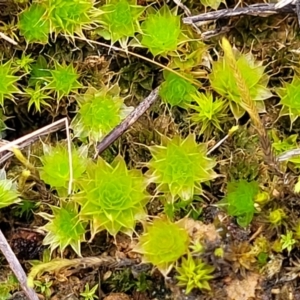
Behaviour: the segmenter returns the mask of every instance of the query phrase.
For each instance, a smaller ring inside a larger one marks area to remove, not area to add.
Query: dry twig
[[[158,87],[150,93],[123,121],[122,123],[121,123],[116,127],[97,145],[96,150],[96,154],[94,155],[94,159],[96,159],[98,155],[102,152],[108,147],[117,139],[131,126],[136,122],[155,101],[157,99],[159,87]]]
[[[182,19],[185,24],[195,24],[199,22],[208,21],[219,20],[217,19],[227,18],[245,15],[250,15],[255,16],[266,17],[274,14],[278,14],[297,13],[296,5],[291,4],[280,8],[276,8],[274,3],[261,3],[259,4],[250,5],[246,7],[242,7],[234,9],[224,9],[187,17]]]
[[[27,279],[26,275],[14,253],[8,243],[6,239],[1,230],[0,231],[0,249],[5,257],[11,268],[18,280],[22,289],[30,300],[39,300],[38,296],[37,295],[33,289],[29,287],[27,283]]]
[[[44,127],[24,136],[18,139],[11,142],[7,142],[3,143],[0,144],[0,154],[3,152],[10,150],[11,151],[13,147],[17,147],[21,149],[31,144],[42,136],[50,133],[56,131],[65,127],[66,122],[66,118],[64,118]],[[0,157],[0,165],[2,165],[9,157],[13,156],[13,152],[9,152],[2,155]]]

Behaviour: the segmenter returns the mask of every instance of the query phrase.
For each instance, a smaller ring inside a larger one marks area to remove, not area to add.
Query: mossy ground
[[[193,201],[193,209],[183,207],[175,210],[175,219],[179,219],[188,213],[202,222],[191,225],[195,231],[199,230],[198,226],[211,225],[221,233],[221,239],[207,239],[205,256],[215,267],[214,279],[210,281],[211,292],[194,291],[188,296],[176,285],[175,272],[171,272],[167,281],[148,265],[133,264],[129,267],[113,268],[74,268],[58,274],[43,274],[38,279],[41,283],[51,282],[48,295],[37,288],[42,299],[79,299],[86,283],[91,287],[98,283],[100,287],[96,294],[102,299],[112,293],[125,293],[111,295],[112,299],[130,299],[139,300],[162,299],[234,299],[238,300],[257,299],[300,299],[298,246],[289,253],[283,250],[281,254],[273,252],[264,268],[259,268],[257,261],[249,252],[248,241],[254,244],[257,237],[264,236],[270,241],[278,239],[285,231],[283,225],[273,227],[266,221],[269,211],[279,208],[283,209],[288,217],[286,223],[298,222],[300,215],[300,197],[292,192],[299,169],[287,165],[285,172],[295,180],[287,182],[269,173],[261,152],[257,137],[247,114],[239,121],[240,129],[212,153],[218,163],[214,170],[221,176],[204,187],[204,196],[201,202]],[[106,84],[118,82],[122,96],[127,96],[126,104],[135,106],[155,87],[162,81],[162,72],[157,66],[142,59],[100,46],[93,47],[84,40],[75,40],[75,45],[61,36],[45,45],[31,44],[27,46],[21,36],[17,47],[0,38],[0,56],[4,58],[20,57],[24,51],[36,60],[41,54],[59,62],[73,63],[82,75],[81,82],[91,83],[96,88]],[[272,91],[284,81],[290,81],[293,75],[299,68],[299,58],[300,38],[297,18],[293,15],[276,15],[267,17],[245,16],[219,20],[202,26],[202,30],[211,30],[223,26],[228,29],[225,35],[243,54],[251,51],[257,60],[263,60],[270,78],[269,87]],[[185,137],[190,130],[186,110],[175,107],[171,109],[157,101],[131,128],[102,154],[110,162],[118,152],[125,158],[129,167],[140,167],[141,162],[149,162],[150,154],[146,147],[159,142],[159,132],[172,137],[176,132]],[[10,207],[0,210],[0,227],[26,271],[30,270],[29,260],[41,259],[45,248],[42,244],[43,236],[36,231],[36,227],[44,225],[44,220],[31,212],[20,215],[20,209]],[[263,207],[246,229],[239,227],[235,221],[214,205],[224,196],[227,182],[233,179],[257,180],[269,190],[272,201]],[[40,114],[27,109],[27,102],[22,95],[17,95],[15,102],[6,101],[4,114],[7,118],[6,123],[5,139],[13,140],[63,117],[73,119],[76,106],[73,99],[63,99],[55,108],[42,110]],[[82,257],[95,256],[104,254],[124,260],[137,258],[130,251],[134,242],[122,233],[114,239],[104,232],[97,235],[93,241],[82,245]],[[300,120],[296,121],[291,132],[288,116],[277,119],[280,109],[278,96],[265,101],[267,111],[260,116],[267,129],[276,129],[282,139],[299,132]],[[18,7],[25,4],[17,4],[11,0],[0,0],[0,31],[8,35],[19,33],[14,26],[17,18]],[[25,188],[24,193],[32,203],[41,202],[39,210],[49,211],[47,204],[52,201],[49,187],[33,180]],[[223,126],[224,132],[214,131],[208,143],[210,148],[221,139],[236,122],[230,114],[228,120]],[[216,59],[215,53],[220,51],[221,34],[206,40],[211,57]],[[11,179],[19,172],[20,163],[13,157],[5,165]],[[157,199],[149,203],[147,208],[150,215],[159,215],[163,210],[162,203]],[[181,1],[195,14],[205,11],[199,0]],[[6,284],[10,271],[4,259],[0,256],[1,283]],[[213,252],[217,244],[225,250],[225,257],[216,259]],[[66,137],[63,132],[48,137],[44,142],[51,143]],[[31,154],[41,155],[41,141],[30,146]],[[67,248],[64,258],[75,258],[74,252]],[[150,57],[146,50],[134,49],[137,54]],[[140,5],[153,4],[163,1],[138,1]],[[236,5],[236,1],[228,1],[227,6],[231,8]],[[243,286],[244,278],[247,283],[239,294],[237,286]],[[255,4],[259,1],[247,1],[241,5]],[[139,224],[136,232],[141,232],[142,228]],[[174,8],[173,0],[167,3]],[[215,232],[210,229],[208,236]],[[100,42],[109,43],[101,38]],[[230,289],[237,290],[235,295]],[[17,291],[12,287],[12,294]],[[58,258],[60,253],[54,253]]]

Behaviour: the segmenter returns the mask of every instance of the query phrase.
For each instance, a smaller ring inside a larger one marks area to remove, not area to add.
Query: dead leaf
[[[220,236],[215,227],[214,224],[204,224],[203,222],[194,220],[190,218],[186,218],[182,220],[184,222],[184,226],[189,233],[189,234],[195,242],[196,241],[203,240],[207,242],[215,243],[220,240]]]
[[[247,277],[243,280],[240,280],[236,279],[230,282],[230,285],[226,287],[226,289],[228,296],[228,300],[247,300],[250,298],[254,298],[255,300],[255,292],[260,276],[257,274],[253,273],[249,273]]]

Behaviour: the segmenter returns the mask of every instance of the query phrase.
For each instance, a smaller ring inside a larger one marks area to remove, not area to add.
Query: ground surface
[[[299,238],[290,250],[276,251],[273,244],[297,224],[300,213],[300,198],[293,190],[299,173],[296,163],[285,164],[280,167],[285,176],[274,174],[265,162],[256,132],[247,113],[237,121],[229,111],[226,120],[222,125],[223,131],[213,129],[208,139],[198,134],[197,141],[206,142],[210,149],[224,137],[232,126],[239,124],[239,130],[221,144],[211,155],[218,162],[214,170],[220,176],[205,186],[201,201],[194,200],[189,207],[176,207],[174,214],[175,221],[189,215],[190,232],[203,238],[205,246],[204,259],[215,267],[214,277],[210,282],[211,291],[202,291],[195,289],[187,296],[176,284],[176,270],[171,271],[167,280],[149,264],[140,264],[140,256],[131,251],[137,242],[136,235],[133,239],[121,233],[114,238],[105,232],[98,233],[91,243],[82,243],[82,258],[107,256],[122,262],[117,266],[85,261],[78,265],[55,272],[41,272],[36,279],[35,288],[41,299],[85,299],[80,296],[87,282],[91,288],[98,284],[95,295],[105,300],[219,299],[245,300],[254,299],[269,300],[300,299],[299,277],[300,273]],[[200,27],[202,32],[222,28],[221,33],[207,38],[204,42],[207,46],[207,57],[196,68],[202,74],[199,79],[206,89],[209,85],[206,75],[211,72],[209,59],[216,60],[221,51],[220,40],[224,36],[243,53],[251,52],[257,60],[262,61],[269,78],[268,87],[275,96],[265,100],[266,112],[260,115],[262,122],[269,132],[274,130],[281,141],[299,133],[300,120],[296,120],[291,131],[289,116],[278,118],[281,107],[274,90],[284,81],[290,81],[299,70],[299,51],[300,45],[298,21],[295,15],[280,14],[266,17],[244,16],[214,21]],[[19,37],[18,46],[0,38],[0,56],[5,61],[12,57],[20,58],[24,51],[35,60],[41,54],[49,59],[74,64],[82,75],[81,82],[94,84],[96,88],[103,84],[118,83],[127,105],[136,106],[163,80],[160,67],[144,59],[106,48],[102,46],[91,47],[86,41],[75,40],[75,45],[60,35],[46,45],[26,44],[15,26],[17,15],[25,6],[9,0],[0,0],[0,31],[11,37]],[[0,209],[0,227],[25,270],[29,274],[32,260],[48,261],[43,232],[37,229],[46,223],[37,213],[49,211],[48,204],[52,204],[57,192],[41,181],[30,178],[22,192],[22,198],[39,204],[23,211],[15,205]],[[199,127],[190,126],[187,109],[177,107],[170,107],[157,100],[145,114],[124,134],[101,155],[109,160],[119,152],[124,157],[128,166],[139,168],[151,158],[149,152],[143,145],[149,146],[158,141],[161,133],[170,137],[177,133],[186,136],[189,131],[199,133]],[[27,109],[28,99],[18,93],[14,102],[6,100],[4,113],[7,129],[2,132],[4,139],[11,141],[63,117],[71,121],[77,108],[72,96],[51,107],[43,107],[40,114],[33,109]],[[268,194],[271,200],[259,208],[250,224],[244,228],[237,224],[236,218],[229,216],[215,204],[226,195],[227,182],[235,179],[256,180]],[[5,289],[11,281],[9,293],[12,299],[25,299],[13,279],[4,257],[0,256],[0,299],[9,299]],[[3,164],[10,178],[18,178],[23,166],[13,157]],[[38,141],[24,149],[24,155],[38,165],[36,158],[42,151],[42,142]],[[254,250],[262,237],[269,242],[266,261],[260,262]],[[158,198],[147,204],[148,215],[155,216],[163,214],[163,206]],[[198,1],[181,1],[190,9],[192,14],[204,13],[205,7]],[[272,225],[269,221],[270,212],[281,208],[286,216],[283,221]],[[44,142],[49,144],[66,138],[64,131],[48,135]],[[73,259],[78,258],[72,249],[67,248],[63,254],[64,258]],[[129,49],[152,60],[146,49]],[[152,4],[158,8],[162,1],[138,1],[140,5]],[[26,87],[28,79],[25,75],[19,82],[21,91]],[[223,249],[225,255],[217,257],[214,251],[219,247]],[[169,64],[165,58],[158,57],[157,61],[163,65]],[[59,258],[61,254],[55,249],[51,259]],[[239,3],[239,7],[257,3],[257,1]],[[237,3],[229,0],[226,7],[233,8]],[[139,223],[136,230],[139,234],[144,230]],[[155,186],[148,186],[150,193],[154,193]],[[168,1],[169,7],[176,7],[173,1]],[[93,36],[89,31],[86,36],[93,40]],[[110,43],[100,38],[94,38],[101,42]],[[180,16],[185,17],[183,11],[179,9]],[[226,8],[223,2],[218,9]],[[295,146],[300,141],[297,136]]]

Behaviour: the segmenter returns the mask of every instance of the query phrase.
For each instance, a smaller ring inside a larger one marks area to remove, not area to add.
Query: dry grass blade
[[[284,152],[278,156],[277,157],[277,161],[279,161],[279,162],[288,160],[294,157],[296,157],[300,155],[300,149],[298,148],[296,149],[289,150]]]
[[[0,38],[4,39],[5,40],[14,45],[18,45],[18,43],[6,35],[4,33],[0,32]]]
[[[71,268],[75,268],[78,270],[85,268],[92,267],[98,267],[103,266],[113,268],[120,266],[128,266],[132,265],[132,261],[124,261],[123,263],[118,261],[112,257],[108,256],[103,256],[101,257],[88,257],[73,259],[54,259],[47,263],[43,263],[33,266],[28,276],[28,285],[33,287],[33,282],[35,277],[39,274],[46,272],[53,272],[57,273]]]

